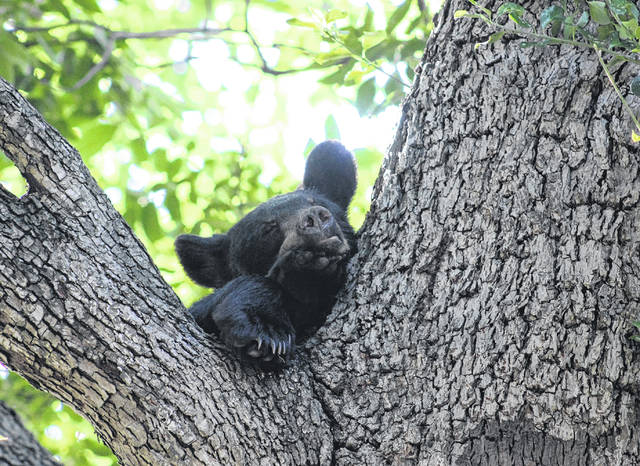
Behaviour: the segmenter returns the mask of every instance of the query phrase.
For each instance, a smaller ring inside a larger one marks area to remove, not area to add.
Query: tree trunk
[[[0,145],[29,181],[30,193],[21,199],[0,193],[0,355],[10,367],[86,415],[124,464],[603,464],[639,464],[638,399],[639,360],[630,322],[640,314],[640,182],[637,149],[629,143],[629,124],[592,53],[569,48],[521,49],[514,40],[474,51],[474,45],[490,34],[479,21],[453,19],[453,12],[468,5],[457,0],[446,2],[407,101],[398,131],[375,187],[372,209],[360,233],[359,252],[352,262],[348,284],[328,322],[282,374],[262,374],[240,365],[219,343],[202,335],[159,274],[150,258],[89,175],[76,152],[8,85],[0,81]],[[531,1],[526,7],[537,15],[547,3]],[[616,70],[623,81],[628,69]]]
[[[386,463],[455,464],[640,465],[638,415],[639,345],[631,340],[632,323],[640,314],[640,187],[638,148],[630,143],[631,126],[593,53],[566,47],[521,49],[516,40],[474,50],[474,45],[490,35],[481,21],[452,19],[454,11],[470,7],[462,0],[445,3],[439,26],[432,34],[393,144],[377,181],[371,211],[360,234],[359,254],[353,262],[347,291],[318,339],[340,341],[336,346],[319,345],[312,350],[311,365],[332,418],[336,455],[339,464]],[[548,2],[526,2],[530,11],[538,15]],[[621,83],[630,72],[619,69]],[[501,2],[488,2],[493,12]]]
[[[4,438],[0,440],[0,466],[60,466],[60,463],[56,462],[48,451],[40,445],[34,437],[23,425],[17,414],[0,400],[0,436]]]

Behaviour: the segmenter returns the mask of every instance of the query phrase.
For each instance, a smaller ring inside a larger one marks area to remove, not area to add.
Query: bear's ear
[[[303,183],[303,189],[309,189],[316,190],[334,202],[346,211],[356,189],[357,181],[356,166],[354,156],[340,142],[330,140],[317,145],[312,151],[307,159]]]
[[[175,242],[175,248],[180,261],[185,271],[190,278],[197,283],[203,286],[220,288],[232,278],[228,260],[229,240],[226,234],[216,234],[209,238],[205,238],[193,235],[183,234],[178,237]]]

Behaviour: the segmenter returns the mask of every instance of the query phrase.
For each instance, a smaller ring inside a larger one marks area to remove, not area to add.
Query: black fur
[[[179,235],[175,244],[180,261],[188,275],[199,285],[218,288],[216,292],[195,303],[189,310],[205,332],[218,334],[226,344],[249,356],[263,361],[286,360],[293,352],[295,343],[311,335],[325,320],[334,302],[335,294],[344,282],[346,264],[356,248],[354,231],[348,222],[346,211],[356,188],[356,167],[353,155],[336,141],[327,141],[316,146],[308,157],[302,189],[269,199],[249,213],[226,233],[207,238],[190,235]]]

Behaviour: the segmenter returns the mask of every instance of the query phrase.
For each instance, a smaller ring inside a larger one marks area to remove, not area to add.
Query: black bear
[[[325,141],[314,148],[307,160],[303,184],[298,190],[272,198],[251,211],[226,233],[206,238],[190,235],[180,235],[175,242],[176,252],[188,276],[200,285],[217,288],[215,292],[192,305],[190,312],[205,332],[218,334],[228,346],[240,349],[241,353],[261,361],[285,361],[294,350],[294,344],[311,335],[325,320],[334,302],[335,294],[344,282],[346,263],[356,250],[355,234],[347,219],[347,209],[355,191],[357,180],[355,160],[352,154],[337,141]]]

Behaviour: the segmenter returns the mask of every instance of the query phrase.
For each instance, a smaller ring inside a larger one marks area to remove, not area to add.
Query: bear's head
[[[185,234],[176,239],[175,246],[179,259],[189,277],[202,286],[219,288],[232,279],[241,275],[272,275],[279,260],[291,251],[318,250],[325,251],[334,258],[348,257],[354,252],[355,246],[354,232],[347,219],[347,209],[355,191],[357,182],[355,161],[352,154],[336,141],[327,141],[316,146],[309,156],[306,165],[303,184],[298,190],[272,198],[251,211],[225,234],[217,234],[206,238]]]

